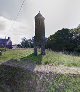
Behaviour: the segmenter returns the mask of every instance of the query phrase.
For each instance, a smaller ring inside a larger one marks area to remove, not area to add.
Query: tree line
[[[64,28],[60,30],[59,30],[54,34],[49,36],[48,39],[47,43],[46,48],[51,49],[55,51],[75,51],[80,52],[80,25],[76,28],[72,29]]]
[[[17,45],[17,47],[22,48],[33,48],[34,46],[34,41],[33,40],[35,39],[31,38],[33,39],[26,39],[25,37],[23,38],[22,39],[21,43]]]
[[[80,25],[76,28],[72,29],[64,28],[60,30],[59,30],[52,35],[51,35],[47,38],[45,38],[46,46],[45,45],[46,49],[50,49],[56,51],[75,51],[80,52]],[[25,36],[22,40],[21,44],[18,45],[18,47],[27,48],[33,48],[34,46],[34,37],[31,39],[26,39]]]

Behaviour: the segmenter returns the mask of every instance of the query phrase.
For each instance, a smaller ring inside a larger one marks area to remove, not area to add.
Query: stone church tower
[[[41,15],[40,10],[39,12],[35,17],[35,31],[34,44],[34,54],[37,55],[37,47],[40,46],[41,48],[41,54],[44,55],[45,55],[45,26],[44,22],[45,18]]]

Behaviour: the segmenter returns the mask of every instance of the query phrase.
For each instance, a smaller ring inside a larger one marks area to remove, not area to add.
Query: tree
[[[22,48],[21,44],[18,44],[17,46],[18,48]]]
[[[34,47],[33,44],[33,40],[29,39],[26,39],[25,36],[22,40],[21,45],[22,48],[33,48]]]
[[[76,45],[75,51],[80,52],[80,24],[77,28],[73,29],[73,33],[74,37],[73,35],[74,41],[74,42]]]
[[[60,51],[65,50],[72,51],[74,49],[75,45],[72,38],[73,36],[73,35],[70,29],[64,28],[62,30],[58,30],[55,34],[52,35],[48,38],[47,47],[53,50]]]
[[[22,38],[22,40],[21,44],[22,48],[28,48],[28,42],[26,38],[24,38],[26,37]]]

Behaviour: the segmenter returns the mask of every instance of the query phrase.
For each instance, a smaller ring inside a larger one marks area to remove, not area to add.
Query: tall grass
[[[40,53],[40,49],[39,52],[38,50],[39,54],[38,56],[34,56],[33,51],[33,49],[19,49],[15,50],[7,50],[5,53],[4,51],[1,57],[0,55],[0,60],[1,64],[3,62],[9,61],[7,60],[15,59],[23,61],[26,60],[24,61],[29,60],[30,60],[37,63],[39,62],[41,64],[53,64],[57,66],[57,65],[72,66],[80,67],[80,57],[76,55],[70,54],[71,55],[67,54],[63,54],[62,52],[57,52],[46,50],[46,55],[44,56],[43,57]]]
[[[51,85],[48,86],[51,86],[47,89],[49,89],[49,92],[80,92],[80,76],[74,75],[59,75],[55,78],[53,79],[55,80],[53,80]],[[50,84],[50,83],[49,82],[49,84]]]

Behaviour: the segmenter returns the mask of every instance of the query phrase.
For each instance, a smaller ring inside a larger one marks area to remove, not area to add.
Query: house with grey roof
[[[0,38],[0,47],[5,47],[11,49],[12,49],[12,42],[9,36],[6,40],[6,38],[4,39]]]

